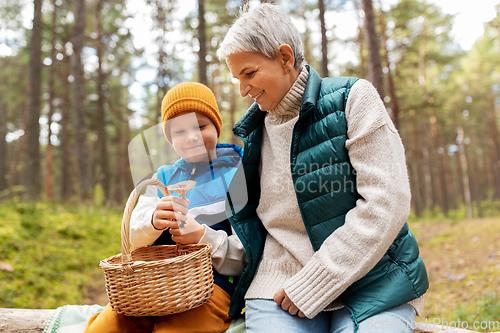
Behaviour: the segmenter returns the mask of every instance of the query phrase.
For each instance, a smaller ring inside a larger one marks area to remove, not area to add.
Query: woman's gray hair
[[[217,54],[220,60],[226,59],[231,54],[243,52],[258,52],[273,60],[276,59],[278,50],[281,44],[288,44],[293,51],[295,60],[295,69],[300,70],[304,61],[303,50],[300,34],[283,8],[278,6],[267,3],[263,3],[251,8],[237,19],[231,27],[217,50]]]

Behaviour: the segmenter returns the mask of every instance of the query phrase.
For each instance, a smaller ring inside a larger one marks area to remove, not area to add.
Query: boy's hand
[[[172,196],[166,196],[161,199],[153,213],[151,222],[154,228],[160,230],[166,229],[171,226],[172,221],[177,224],[176,220],[182,223],[186,220],[187,208],[189,204],[189,200],[184,200],[178,197]]]
[[[285,311],[286,311],[293,316],[297,315],[301,318],[305,317],[304,313],[297,308],[286,294],[284,290],[285,289],[280,289],[274,296],[273,298],[276,303]]]
[[[151,223],[155,229],[162,230],[170,228],[169,232],[172,236],[173,241],[183,244],[197,244],[204,235],[205,227],[192,218],[185,215],[188,213],[187,205],[188,207],[190,200],[184,200],[178,197],[168,196],[161,199],[153,213]]]

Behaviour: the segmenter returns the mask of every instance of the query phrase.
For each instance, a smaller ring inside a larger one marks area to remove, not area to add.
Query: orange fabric
[[[84,333],[188,333],[222,333],[229,327],[232,318],[228,314],[231,297],[222,289],[215,284],[214,293],[207,302],[200,306],[182,313],[170,315],[162,317],[128,317],[117,313],[111,309],[110,304],[107,305],[103,311],[92,316],[88,322]]]

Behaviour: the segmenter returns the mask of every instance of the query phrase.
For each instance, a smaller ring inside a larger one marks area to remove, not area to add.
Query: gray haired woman
[[[232,130],[244,142],[243,169],[246,181],[232,181],[231,186],[247,191],[248,202],[244,208],[230,205],[230,221],[246,250],[249,262],[239,279],[232,301],[230,315],[238,314],[244,305],[248,332],[413,332],[415,318],[423,309],[423,296],[429,285],[424,263],[419,256],[418,246],[406,222],[410,209],[410,191],[402,141],[374,87],[367,81],[354,78],[321,78],[315,70],[304,63],[303,52],[299,33],[283,9],[272,4],[261,4],[242,14],[229,30],[218,50],[219,58],[225,59],[233,77],[238,78],[241,96],[251,96],[255,102]]]

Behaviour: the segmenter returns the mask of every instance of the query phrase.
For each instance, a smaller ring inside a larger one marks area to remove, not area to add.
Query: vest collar
[[[311,110],[316,108],[316,105],[321,85],[321,78],[317,72],[309,65],[305,65],[309,72],[309,75],[306,87],[304,92],[301,106],[299,119],[301,118]]]

